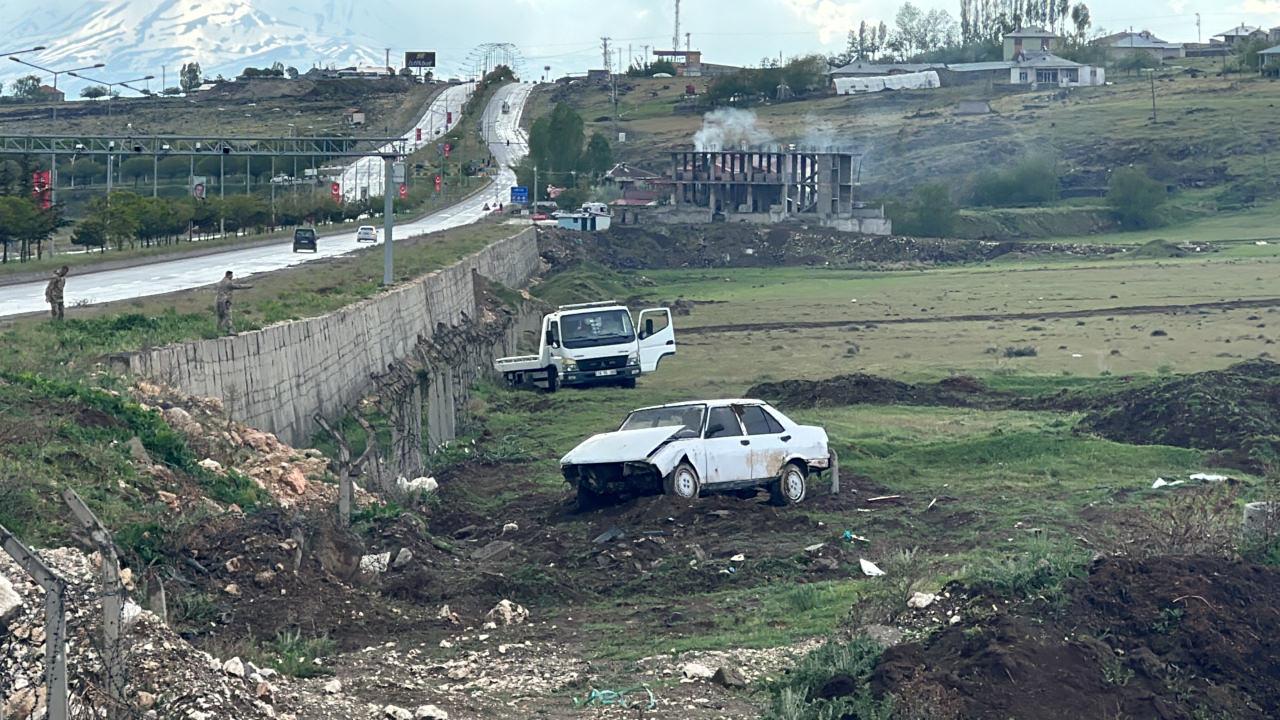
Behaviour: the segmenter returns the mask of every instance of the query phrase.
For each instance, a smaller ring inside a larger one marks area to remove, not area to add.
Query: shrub
[[[1008,358],[1025,357],[1034,357],[1038,355],[1038,350],[1033,346],[1009,346],[1004,348],[1003,353],[1004,357]]]
[[[878,701],[871,695],[867,682],[883,651],[880,645],[864,636],[849,642],[830,642],[805,655],[786,676],[768,687],[773,699],[765,716],[771,720],[833,720],[844,717],[854,717],[860,720],[887,720],[891,717],[892,705],[890,701]],[[859,690],[851,696],[829,699],[810,699],[824,686],[835,677],[848,677]]]
[[[1107,202],[1116,218],[1125,229],[1133,230],[1157,227],[1163,223],[1162,207],[1167,198],[1164,187],[1147,176],[1143,171],[1133,168],[1121,168],[1112,174],[1108,187]]]
[[[1033,157],[1023,159],[1010,168],[982,171],[976,176],[971,197],[973,205],[996,207],[1038,204],[1056,200],[1059,195],[1059,173],[1055,162],[1049,158]]]

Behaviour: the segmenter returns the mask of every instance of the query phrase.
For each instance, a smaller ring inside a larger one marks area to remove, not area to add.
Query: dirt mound
[[[937,405],[963,407],[987,407],[1010,404],[1014,397],[990,389],[981,381],[970,376],[953,376],[933,384],[912,384],[866,374],[858,373],[821,380],[792,380],[759,384],[747,390],[747,397],[763,398],[783,407],[802,408],[827,407],[857,404],[884,404]]]
[[[806,265],[885,268],[912,267],[985,262],[1015,252],[1024,255],[1050,254],[1107,255],[1123,251],[1117,247],[1042,243],[1038,244],[900,237],[869,236],[806,226],[753,226],[721,223],[701,225],[618,226],[601,233],[581,233],[549,229],[539,233],[543,256],[570,257],[600,263],[616,270],[658,269],[693,267],[768,267]]]
[[[1180,258],[1185,257],[1189,254],[1180,247],[1168,241],[1161,239],[1154,239],[1144,244],[1133,251],[1132,256],[1144,258]]]
[[[1262,471],[1280,466],[1280,400],[1280,365],[1264,358],[1237,364],[1224,370],[1190,374],[1140,387],[1120,390],[1098,399],[1093,410],[1080,423],[1080,428],[1117,441],[1135,444],[1159,444],[1219,451],[1225,464],[1255,471]]]
[[[1095,717],[1173,718],[1213,717],[1262,718],[1280,704],[1280,687],[1273,681],[1280,671],[1280,656],[1270,646],[1280,624],[1280,574],[1271,568],[1216,558],[1180,557],[1147,559],[1113,558],[1102,562],[1069,590],[1067,611],[1058,614],[1033,605],[995,616],[972,627],[950,627],[923,641],[887,649],[872,678],[873,689],[881,695],[923,685],[940,686],[947,701],[960,707],[959,718],[1066,718]]]

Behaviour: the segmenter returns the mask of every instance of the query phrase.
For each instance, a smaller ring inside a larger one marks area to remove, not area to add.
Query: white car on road
[[[584,441],[560,460],[565,480],[576,489],[579,507],[586,510],[607,498],[662,493],[689,500],[707,492],[744,491],[753,495],[758,486],[767,486],[776,504],[794,504],[805,499],[808,475],[831,468],[831,456],[826,432],[822,427],[799,425],[765,402],[748,399],[724,399],[680,403],[639,409],[631,412],[617,431],[596,435]]]
[[[371,242],[376,243],[378,238],[376,228],[370,225],[363,225],[358,228],[356,234],[356,242]]]

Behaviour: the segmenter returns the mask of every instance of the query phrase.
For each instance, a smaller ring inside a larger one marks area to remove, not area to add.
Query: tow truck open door
[[[655,372],[660,361],[664,356],[675,354],[676,350],[673,325],[670,310],[666,308],[645,309],[639,314],[638,323],[639,350],[641,373]]]

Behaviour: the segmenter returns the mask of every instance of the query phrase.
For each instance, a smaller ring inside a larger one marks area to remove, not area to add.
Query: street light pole
[[[393,281],[393,229],[394,225],[393,200],[390,190],[393,179],[393,165],[395,160],[394,156],[388,155],[383,157],[384,163],[384,268],[383,285],[389,287]]]

